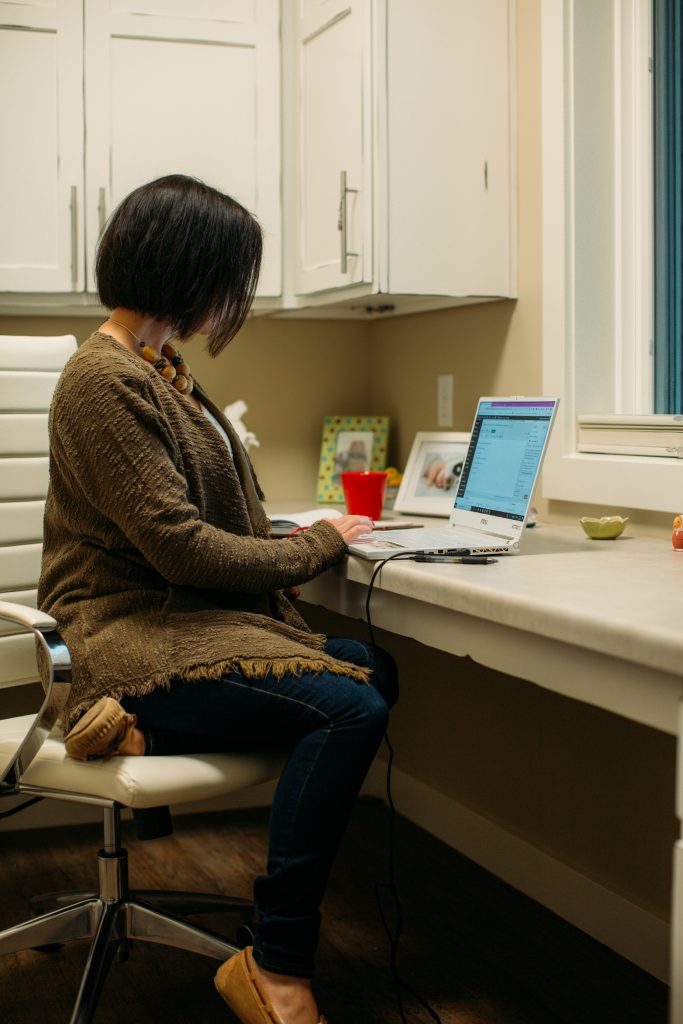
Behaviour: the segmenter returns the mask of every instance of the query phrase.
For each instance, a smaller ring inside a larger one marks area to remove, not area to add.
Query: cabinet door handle
[[[78,281],[78,215],[77,192],[77,186],[72,185],[70,191],[70,212],[71,234],[71,279],[72,287],[75,291]]]
[[[98,217],[99,237],[101,237],[104,230],[106,219],[106,191],[104,187],[100,187],[98,194]]]
[[[347,195],[350,193],[357,193],[359,189],[349,188],[347,185],[347,171],[341,171],[340,176],[340,201],[339,208],[338,229],[341,233],[340,241],[341,245],[340,269],[342,274],[347,274],[347,257],[354,256],[360,255],[356,252],[349,252],[347,246]]]

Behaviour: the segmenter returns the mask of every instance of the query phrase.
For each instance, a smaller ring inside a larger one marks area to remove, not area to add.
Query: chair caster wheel
[[[255,922],[245,922],[237,928],[235,943],[240,949],[253,945],[255,937]]]

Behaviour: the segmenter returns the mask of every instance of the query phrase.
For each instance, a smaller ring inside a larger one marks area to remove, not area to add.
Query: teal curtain
[[[653,6],[654,184],[654,261],[655,301],[654,306],[655,412],[681,414],[683,410],[683,107],[682,0],[654,0]]]

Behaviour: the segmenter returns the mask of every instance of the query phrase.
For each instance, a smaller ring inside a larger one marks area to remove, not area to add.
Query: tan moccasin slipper
[[[249,946],[222,964],[215,975],[215,987],[242,1024],[286,1024],[270,1004],[255,974],[252,947]],[[321,1016],[319,1024],[326,1024],[325,1018]]]
[[[137,717],[133,714],[128,714],[115,699],[103,697],[85,713],[65,737],[65,746],[70,757],[81,760],[88,760],[94,758],[102,758],[106,760],[118,753],[120,747],[128,737],[137,724]]]

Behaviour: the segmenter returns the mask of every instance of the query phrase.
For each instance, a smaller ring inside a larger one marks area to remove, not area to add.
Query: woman
[[[355,515],[319,523],[286,541],[271,540],[260,489],[245,451],[231,426],[197,383],[170,339],[206,333],[210,354],[217,356],[241,328],[253,299],[261,258],[261,231],[253,217],[234,200],[193,179],[172,175],[138,188],[116,210],[100,243],[96,271],[100,300],[112,314],[69,361],[57,385],[50,418],[50,488],[46,505],[39,606],[56,618],[73,657],[73,683],[65,720],[67,750],[75,757],[230,750],[275,746],[291,748],[272,807],[267,874],[255,880],[255,902],[259,917],[254,945],[222,965],[215,978],[218,990],[243,1023],[317,1024],[321,1018],[309,985],[319,928],[319,904],[350,810],[386,727],[387,711],[397,695],[392,659],[369,645],[312,634],[286,594],[343,558],[349,544],[368,529],[369,520]]]

